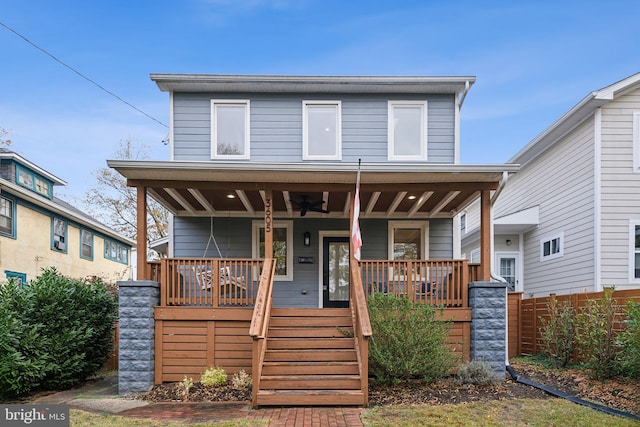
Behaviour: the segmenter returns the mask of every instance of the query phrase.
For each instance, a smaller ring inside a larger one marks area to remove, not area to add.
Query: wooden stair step
[[[346,349],[330,350],[328,351],[323,349],[319,350],[290,350],[266,350],[264,358],[264,362],[279,361],[290,361],[294,362],[303,361],[357,361],[357,355],[355,349]]]
[[[263,375],[260,380],[260,390],[278,389],[301,390],[315,390],[332,389],[361,390],[361,383],[359,375],[277,375],[269,376]]]
[[[307,327],[301,328],[290,325],[286,327],[269,327],[269,339],[276,338],[296,337],[303,338],[330,338],[353,337],[353,326],[343,327]]]
[[[307,327],[342,327],[340,328],[352,327],[353,322],[351,317],[338,317],[334,318],[330,317],[308,317],[304,316],[298,317],[283,317],[271,316],[269,323],[269,328],[286,327],[294,327],[298,328]]]
[[[354,342],[353,338],[346,338],[323,338],[319,339],[307,338],[269,338],[267,350],[274,349],[274,350],[281,349],[354,349]]]
[[[338,362],[333,361],[329,362],[265,362],[263,365],[262,375],[320,375],[324,374],[331,375],[337,375],[341,374],[352,375],[359,375],[359,367],[357,362]]]
[[[329,317],[333,318],[338,317],[351,317],[351,310],[348,308],[272,308],[271,317],[297,317],[301,316],[306,317]]]
[[[308,390],[260,390],[257,394],[257,405],[264,405],[311,406],[338,406],[360,406],[365,404],[363,391],[355,390],[318,390],[314,391]]]

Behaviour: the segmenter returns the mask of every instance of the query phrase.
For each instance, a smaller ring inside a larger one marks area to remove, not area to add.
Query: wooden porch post
[[[272,197],[272,190],[265,190],[265,209],[264,214],[265,246],[265,258],[273,258],[273,226]],[[288,248],[288,250],[292,250],[292,248]]]
[[[480,240],[480,275],[479,279],[486,282],[490,282],[491,264],[491,249],[490,245],[491,235],[491,221],[490,190],[483,190],[481,193],[481,217]]]
[[[147,209],[147,188],[142,186],[137,186],[137,230],[136,234],[137,254],[137,270],[136,279],[141,280],[150,279],[147,269],[147,256],[146,252],[147,238],[147,219],[146,215]]]

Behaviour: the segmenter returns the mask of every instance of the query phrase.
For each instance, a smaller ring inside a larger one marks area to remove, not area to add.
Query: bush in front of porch
[[[385,383],[397,383],[403,380],[416,378],[428,382],[445,377],[457,362],[456,358],[445,344],[451,327],[451,321],[436,320],[437,309],[429,305],[421,303],[413,303],[406,297],[398,297],[388,294],[377,293],[370,296],[367,301],[372,331],[372,336],[369,343],[369,373],[378,381]]]

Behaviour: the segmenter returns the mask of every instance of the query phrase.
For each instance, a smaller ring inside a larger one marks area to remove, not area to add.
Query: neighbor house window
[[[467,230],[467,220],[466,213],[462,213],[460,217],[460,221],[461,235],[465,235]]]
[[[389,221],[389,255],[392,260],[409,260],[428,259],[428,222],[404,221]]]
[[[58,251],[66,253],[67,251],[67,241],[68,225],[67,221],[56,217],[54,217],[52,221],[52,249]]]
[[[250,152],[249,148],[250,134],[250,125],[249,100],[211,100],[212,144],[212,152],[211,154],[213,159],[249,159]]]
[[[630,232],[631,249],[630,270],[630,278],[632,281],[636,281],[640,280],[640,221],[635,221],[631,223]]]
[[[30,171],[23,168],[18,165],[16,168],[17,180],[19,184],[48,198],[52,198],[52,192],[51,183],[35,174]]]
[[[303,101],[303,160],[341,160],[341,105],[340,101]]]
[[[480,249],[481,248],[476,248],[472,250],[471,250],[470,254],[469,263],[472,263],[477,264],[481,262]]]
[[[0,196],[0,234],[10,237],[15,237],[15,217],[14,202],[7,198]]]
[[[275,280],[288,281],[293,281],[293,225],[292,221],[275,221],[272,223],[273,229],[273,256],[276,262],[276,275]],[[264,222],[260,221],[254,221],[252,225],[253,229],[253,258],[265,258],[265,235]]]
[[[427,160],[427,101],[388,101],[388,139],[389,147],[388,156],[389,160]]]
[[[633,170],[636,172],[640,172],[640,112],[634,112],[633,117]]]
[[[24,273],[17,272],[6,270],[5,271],[5,276],[7,280],[13,280],[17,282],[19,284],[24,285],[25,282],[26,284],[26,274]]]
[[[107,259],[125,264],[128,264],[128,255],[129,251],[128,247],[122,244],[115,241],[105,239],[104,244],[104,257]]]
[[[560,257],[563,255],[563,249],[564,241],[562,232],[561,234],[541,239],[541,260],[545,260]]]
[[[93,260],[93,233],[87,230],[81,229],[81,257],[86,259]]]

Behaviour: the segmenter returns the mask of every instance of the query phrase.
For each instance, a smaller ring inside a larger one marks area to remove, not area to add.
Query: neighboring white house
[[[640,72],[618,82],[589,94],[516,154],[508,162],[522,165],[519,173],[510,177],[493,206],[493,221],[494,227],[492,271],[508,280],[516,291],[523,291],[525,297],[547,296],[551,293],[562,294],[598,291],[604,286],[614,286],[618,289],[640,288]],[[460,214],[461,232],[461,252],[475,262],[478,252],[479,201]]]

